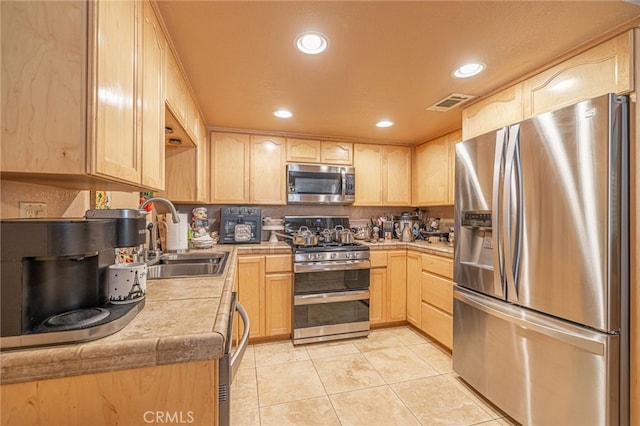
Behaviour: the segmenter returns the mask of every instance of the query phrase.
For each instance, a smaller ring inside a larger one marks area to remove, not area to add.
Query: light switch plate
[[[47,207],[46,203],[30,202],[19,202],[19,214],[20,218],[42,218],[47,217]]]

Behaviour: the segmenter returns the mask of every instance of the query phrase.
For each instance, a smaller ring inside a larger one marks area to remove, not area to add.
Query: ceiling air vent
[[[471,95],[457,94],[452,94],[450,95],[431,106],[426,108],[426,110],[431,111],[435,111],[442,112],[447,111],[452,108],[461,104],[475,97]]]

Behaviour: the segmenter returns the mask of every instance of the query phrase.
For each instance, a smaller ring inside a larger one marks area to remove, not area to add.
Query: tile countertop
[[[272,243],[264,242],[260,244],[234,245],[218,245],[203,252],[229,251],[225,273],[220,277],[202,277],[167,279],[148,281],[144,308],[132,321],[121,330],[109,336],[91,342],[0,352],[0,384],[8,384],[87,374],[219,358],[223,356],[224,338],[228,323],[232,292],[235,276],[237,255],[258,254],[291,254],[291,247],[284,242]],[[443,243],[429,243],[422,241],[406,243],[394,240],[383,243],[365,243],[373,250],[385,250],[409,248],[446,257],[453,257],[453,247]]]
[[[449,258],[453,258],[453,253],[454,247],[447,243],[432,243],[422,240],[411,242],[402,242],[398,240],[390,240],[392,241],[376,242],[364,242],[364,244],[368,245],[371,250],[389,250],[405,248]],[[363,242],[362,240],[357,242]]]
[[[121,330],[109,336],[89,342],[0,352],[0,384],[7,384],[103,372],[219,358],[223,355],[224,339],[229,319],[229,312],[236,267],[237,254],[259,254],[291,253],[290,247],[285,243],[270,244],[265,242],[258,245],[219,245],[207,250],[197,250],[201,252],[229,251],[225,273],[220,277],[202,277],[167,279],[148,281],[144,308],[132,321]]]

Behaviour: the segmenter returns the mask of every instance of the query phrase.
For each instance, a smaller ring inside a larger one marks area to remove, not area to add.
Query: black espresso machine
[[[108,303],[108,267],[115,262],[115,247],[136,247],[144,244],[146,237],[146,212],[134,209],[114,209],[110,210],[88,210],[83,218],[33,219],[6,219],[1,221],[1,242],[0,246],[1,270],[0,293],[1,300],[0,345],[1,350],[93,340],[113,333],[124,327],[144,307],[144,299],[137,303],[117,305]]]

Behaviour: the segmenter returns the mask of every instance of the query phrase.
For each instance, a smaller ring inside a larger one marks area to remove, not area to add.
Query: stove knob
[[[355,252],[354,254],[353,252],[353,258],[357,258],[359,257],[359,253]]]
[[[337,257],[337,253],[331,253],[330,257],[331,259],[335,259]]]
[[[347,258],[351,258],[352,254],[353,253],[348,252],[346,254],[345,252],[345,257]]]
[[[313,260],[314,256],[314,255],[310,253],[310,254],[307,255],[307,259],[309,260]]]

